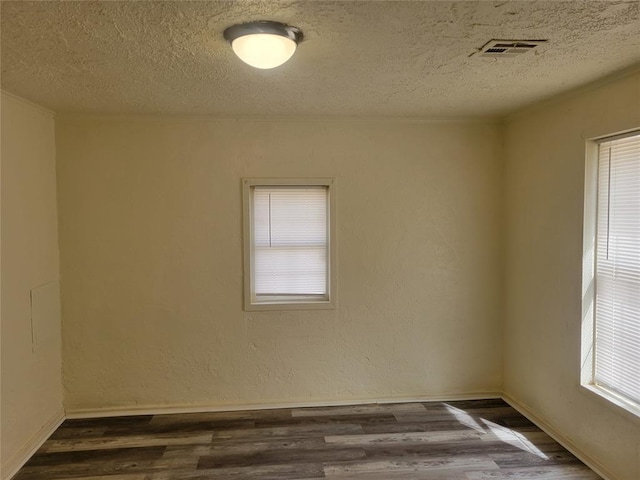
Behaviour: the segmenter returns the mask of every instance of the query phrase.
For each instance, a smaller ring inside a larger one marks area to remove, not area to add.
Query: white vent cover
[[[495,58],[510,58],[522,55],[528,53],[547,41],[548,40],[491,40],[475,53],[480,57]]]

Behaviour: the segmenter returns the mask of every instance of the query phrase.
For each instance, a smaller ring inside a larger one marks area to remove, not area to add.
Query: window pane
[[[254,296],[269,295],[327,295],[328,250],[327,245],[328,230],[327,226],[328,214],[328,188],[324,186],[274,186],[264,187],[256,186],[253,191],[254,265]]]
[[[275,295],[326,295],[326,247],[314,247],[256,248],[255,263],[255,291],[256,295],[270,294]]]
[[[601,143],[599,149],[597,230],[596,273],[596,295],[595,366],[594,381],[640,404],[640,135],[629,137]]]

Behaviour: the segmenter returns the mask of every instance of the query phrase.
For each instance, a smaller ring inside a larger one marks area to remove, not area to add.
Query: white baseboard
[[[34,454],[62,423],[65,419],[65,413],[62,408],[54,414],[28,442],[5,462],[1,465],[1,476],[2,480],[10,480]]]
[[[285,408],[323,407],[368,404],[407,403],[416,402],[471,400],[494,398],[502,398],[502,393],[495,391],[487,391],[462,394],[449,394],[427,395],[412,397],[360,398],[345,400],[282,402],[217,405],[213,404],[183,405],[156,405],[130,406],[104,408],[82,409],[66,408],[66,418],[72,419],[95,418],[117,416],[148,415],[183,413],[223,412],[249,410],[260,410]]]
[[[552,425],[544,420],[528,406],[522,402],[507,394],[503,393],[502,398],[509,404],[564,447],[605,480],[614,480],[614,475],[599,461],[586,453],[577,446],[567,437]]]

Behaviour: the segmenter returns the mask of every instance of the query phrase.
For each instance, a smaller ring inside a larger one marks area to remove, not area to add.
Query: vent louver
[[[525,54],[533,50],[537,47],[547,42],[547,40],[491,40],[476,52],[473,53],[479,57],[494,58],[511,58]]]

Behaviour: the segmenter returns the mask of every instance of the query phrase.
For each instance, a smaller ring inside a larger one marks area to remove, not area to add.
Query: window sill
[[[303,302],[274,302],[254,303],[246,304],[244,310],[247,311],[281,311],[304,310],[323,310],[335,309],[335,303],[331,301],[307,301]]]
[[[605,388],[592,384],[581,384],[581,390],[588,396],[609,407],[614,406],[614,410],[626,418],[640,425],[640,406],[634,404]]]

